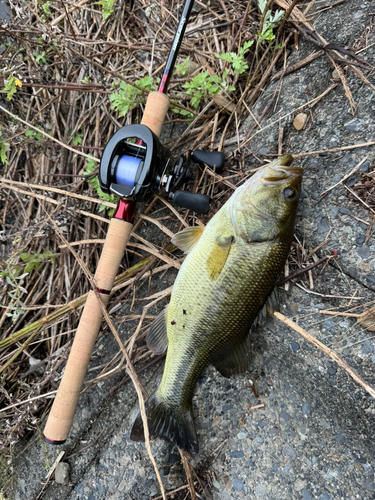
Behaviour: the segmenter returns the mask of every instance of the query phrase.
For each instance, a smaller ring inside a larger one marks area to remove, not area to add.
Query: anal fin
[[[272,315],[273,311],[278,309],[279,307],[279,303],[277,290],[276,286],[275,286],[261,310],[259,311],[258,315],[254,321],[252,326],[257,326],[263,324],[266,320],[269,314],[267,310],[267,306],[271,311]]]
[[[160,354],[164,353],[167,349],[168,345],[167,328],[166,321],[166,316],[167,306],[155,319],[151,325],[146,337],[147,347],[155,354]]]
[[[251,359],[251,345],[250,336],[248,333],[243,340],[232,349],[229,353],[222,356],[212,362],[214,366],[219,372],[222,376],[228,377],[235,375],[242,374],[248,370]]]

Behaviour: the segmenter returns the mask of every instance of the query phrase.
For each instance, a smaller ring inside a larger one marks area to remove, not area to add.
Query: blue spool
[[[135,179],[139,164],[143,159],[131,156],[125,155],[119,159],[117,166],[115,175],[116,183],[133,189],[135,183]]]

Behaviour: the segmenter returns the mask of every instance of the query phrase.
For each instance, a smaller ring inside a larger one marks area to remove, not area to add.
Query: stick
[[[24,124],[28,127],[40,133],[46,137],[62,146],[70,151],[74,152],[74,153],[82,156],[99,163],[101,161],[100,160],[84,153],[80,152],[73,148],[65,144],[47,133],[25,121],[16,115],[15,115],[1,106],[0,107],[0,111],[4,112],[5,113]]]
[[[282,314],[274,310],[273,315],[279,320],[293,329],[311,343],[321,350],[338,364],[342,368],[362,387],[375,399],[375,389],[364,381],[341,357],[332,350],[311,335],[309,333],[294,322]],[[267,311],[271,313],[271,311],[267,306]]]

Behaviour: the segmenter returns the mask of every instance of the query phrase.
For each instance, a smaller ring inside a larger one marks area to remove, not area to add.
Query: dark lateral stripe
[[[102,294],[108,295],[110,294],[110,290],[108,290],[102,289],[97,287],[98,292]]]

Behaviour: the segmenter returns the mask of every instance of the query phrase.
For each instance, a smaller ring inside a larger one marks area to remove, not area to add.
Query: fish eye
[[[284,190],[284,194],[285,198],[289,201],[292,201],[296,199],[297,193],[295,189],[289,187]]]

